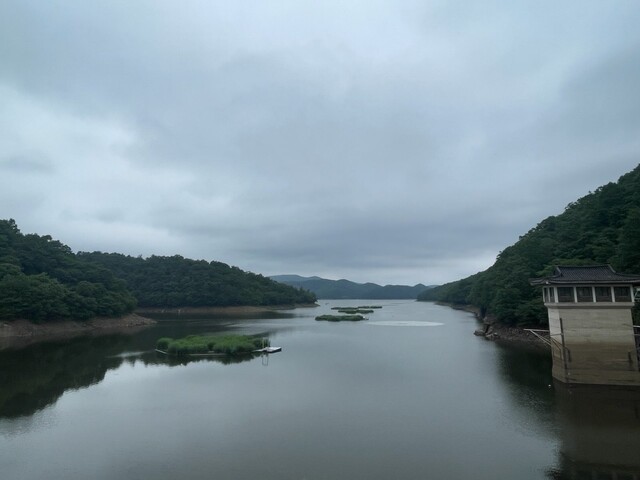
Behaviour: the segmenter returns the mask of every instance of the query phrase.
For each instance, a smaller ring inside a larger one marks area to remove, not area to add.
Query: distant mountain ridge
[[[366,283],[362,284],[353,282],[345,279],[335,280],[325,279],[317,276],[309,277],[305,277],[297,275],[276,275],[268,278],[293,287],[300,288],[311,291],[320,299],[416,299],[418,295],[431,287],[420,284],[414,286],[400,285],[387,285],[383,286],[373,283]]]

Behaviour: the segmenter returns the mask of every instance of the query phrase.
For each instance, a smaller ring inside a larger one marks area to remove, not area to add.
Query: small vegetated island
[[[269,347],[270,343],[268,339],[262,337],[243,335],[191,335],[178,339],[164,337],[159,339],[156,344],[156,350],[164,354],[179,356],[204,355],[213,355],[246,356],[255,354],[265,347]]]
[[[342,315],[336,315],[328,314],[317,316],[315,319],[319,321],[330,321],[334,322],[343,321],[361,321],[367,319],[361,314],[367,314],[374,313],[374,309],[378,309],[383,308],[380,306],[361,306],[357,307],[332,307],[332,310],[338,311]]]

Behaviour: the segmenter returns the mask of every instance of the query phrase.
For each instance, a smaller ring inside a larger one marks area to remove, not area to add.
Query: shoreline
[[[474,335],[483,337],[486,341],[492,341],[498,344],[507,345],[525,349],[547,351],[551,348],[533,334],[527,331],[522,327],[512,327],[494,323],[495,324],[484,324],[488,327],[484,332],[480,329],[475,331]]]
[[[468,305],[456,305],[443,302],[435,302],[436,304],[449,307],[456,310],[466,311],[473,314],[479,323],[479,328],[474,331],[474,335],[481,337],[488,341],[492,341],[498,344],[507,345],[523,348],[548,351],[549,347],[543,342],[531,333],[526,331],[524,327],[516,327],[504,325],[497,323],[494,319],[485,317],[486,318],[480,318],[480,309],[476,307]],[[539,326],[531,328],[541,328]]]
[[[251,314],[258,314],[268,312],[272,312],[284,310],[292,310],[296,308],[314,308],[320,306],[317,304],[291,304],[287,305],[251,306],[230,306],[208,307],[184,307],[180,308],[176,307],[172,308],[147,307],[137,308],[135,312],[141,315],[167,314],[176,315],[197,315],[210,314],[217,315],[240,316]]]
[[[56,320],[43,323],[34,323],[25,319],[5,320],[0,322],[0,349],[8,347],[23,346],[40,341],[65,339],[85,335],[94,335],[114,333],[134,333],[150,326],[157,324],[158,320],[150,318],[145,315],[209,315],[231,317],[241,317],[249,315],[262,314],[284,310],[291,310],[295,308],[307,308],[318,307],[318,304],[299,304],[295,305],[249,306],[209,307],[163,308],[144,308],[136,309],[133,313],[120,317],[115,318],[109,317],[94,318],[86,321],[64,320]]]
[[[75,336],[104,334],[116,332],[132,333],[156,324],[155,320],[133,313],[117,318],[94,318],[84,322],[69,320],[60,320],[39,324],[33,323],[29,320],[21,319],[0,322],[0,348],[6,347],[23,346],[40,341],[70,338]]]

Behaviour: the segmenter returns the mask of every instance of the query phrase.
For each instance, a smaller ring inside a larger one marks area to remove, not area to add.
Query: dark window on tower
[[[593,295],[592,288],[590,287],[578,287],[576,288],[577,298],[578,302],[593,302]]]
[[[631,300],[631,291],[629,287],[614,287],[614,291],[615,299],[616,302],[630,302]]]
[[[574,302],[574,298],[573,289],[572,287],[559,287],[557,288],[558,296],[558,301],[561,302]]]
[[[612,300],[611,287],[606,286],[608,287],[595,287],[596,299],[597,302],[612,302]]]

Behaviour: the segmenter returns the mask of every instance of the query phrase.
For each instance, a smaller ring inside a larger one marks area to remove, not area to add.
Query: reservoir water
[[[332,312],[331,306],[372,304],[372,301],[322,301],[319,308],[298,309],[256,318],[165,319],[155,326],[131,335],[117,334],[43,343],[21,348],[6,348],[0,351],[0,478],[5,480],[56,479],[274,479],[309,480],[374,479],[610,479],[640,479],[640,392],[618,389],[566,388],[552,382],[550,354],[501,346],[472,335],[477,323],[471,314],[428,303],[408,301],[374,301],[384,307],[369,315],[369,321],[335,323],[314,321],[314,316]],[[283,352],[238,362],[207,358],[194,361],[174,361],[154,352],[155,341],[162,336],[177,337],[200,332],[234,332],[266,335]]]

